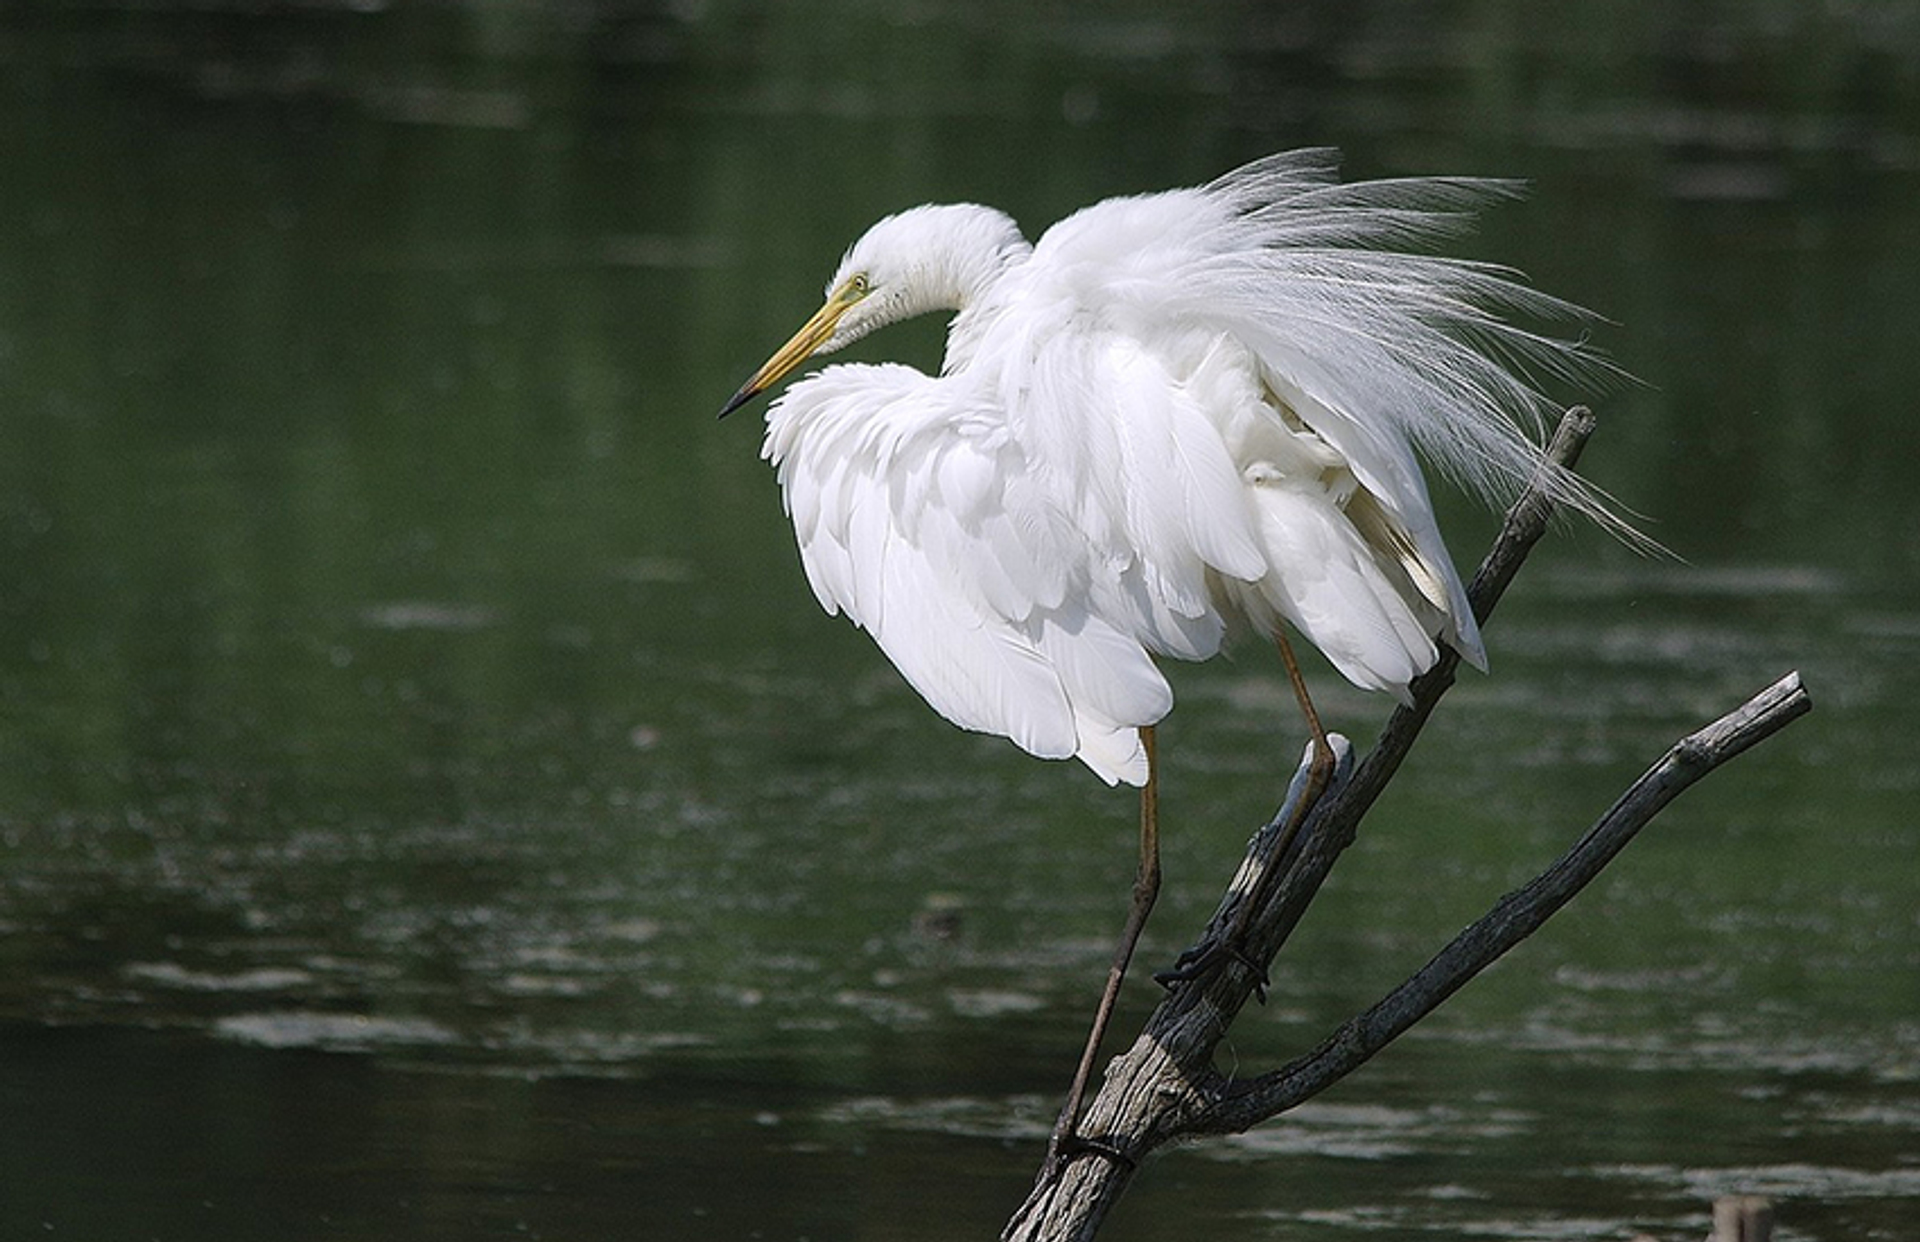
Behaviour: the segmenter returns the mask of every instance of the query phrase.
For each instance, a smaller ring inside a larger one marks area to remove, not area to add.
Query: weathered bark
[[[1347,739],[1335,737],[1338,765],[1332,782],[1296,830],[1286,831],[1308,770],[1304,757],[1280,812],[1254,839],[1201,944],[1217,946],[1224,930],[1237,924],[1243,932],[1235,952],[1189,980],[1175,981],[1129,1051],[1113,1061],[1077,1129],[1085,1144],[1042,1166],[1029,1197],[1002,1233],[1007,1242],[1090,1240],[1148,1153],[1174,1139],[1239,1132],[1295,1106],[1350,1073],[1540,925],[1584,887],[1657,812],[1692,783],[1811,708],[1797,673],[1790,673],[1734,711],[1675,744],[1562,856],[1530,883],[1506,896],[1379,1003],[1344,1023],[1315,1050],[1268,1074],[1232,1079],[1214,1069],[1213,1054],[1246,1001],[1265,985],[1265,969],[1286,940],[1454,678],[1458,656],[1445,650],[1437,666],[1414,683],[1412,703],[1395,711],[1372,750],[1356,766]],[[1483,623],[1551,518],[1553,505],[1543,492],[1531,488],[1514,503],[1468,594]],[[1578,407],[1565,415],[1547,451],[1570,467],[1594,428],[1591,413]]]

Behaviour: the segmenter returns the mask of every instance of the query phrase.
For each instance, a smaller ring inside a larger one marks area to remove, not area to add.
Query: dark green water
[[[1907,1238],[1920,1220],[1920,486],[1920,11],[1913,6],[1530,4],[1423,6],[928,6],[14,6],[0,16],[0,1118],[0,1238],[806,1238],[991,1237],[1024,1191],[1098,985],[1133,863],[1128,794],[941,724],[858,633],[817,613],[747,414],[716,426],[711,411],[808,311],[841,248],[879,213],[924,200],[972,198],[1009,208],[1033,231],[1096,197],[1198,181],[1268,150],[1337,143],[1354,173],[1469,172],[1527,176],[1532,199],[1489,216],[1470,246],[1609,316],[1598,339],[1645,383],[1598,399],[1604,422],[1586,465],[1686,561],[1644,562],[1588,531],[1544,544],[1489,632],[1495,674],[1461,682],[1229,1048],[1250,1072],[1308,1046],[1557,852],[1673,739],[1799,667],[1817,712],[1685,797],[1567,912],[1399,1045],[1320,1101],[1239,1141],[1173,1152],[1148,1168],[1103,1238],[1697,1238],[1716,1193],[1772,1195],[1786,1242]],[[1169,885],[1144,954],[1163,962],[1198,930],[1299,743],[1283,678],[1252,651],[1176,675],[1182,705],[1165,729]],[[1363,739],[1386,710],[1319,671],[1322,710]],[[861,353],[933,361],[937,328],[890,332]],[[1458,556],[1475,560],[1492,521],[1462,504],[1445,514]]]

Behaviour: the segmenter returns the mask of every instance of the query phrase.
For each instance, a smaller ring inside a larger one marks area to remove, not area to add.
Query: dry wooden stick
[[[1676,744],[1560,859],[1533,882],[1506,897],[1382,1001],[1341,1026],[1319,1048],[1276,1071],[1245,1081],[1228,1080],[1212,1067],[1213,1053],[1247,999],[1263,987],[1266,965],[1281,947],[1454,678],[1458,657],[1445,650],[1438,665],[1413,685],[1413,703],[1395,711],[1372,751],[1356,769],[1346,739],[1336,738],[1338,765],[1333,781],[1297,831],[1284,832],[1308,771],[1305,757],[1280,813],[1255,838],[1202,944],[1234,925],[1244,902],[1258,903],[1237,953],[1189,980],[1175,983],[1129,1052],[1114,1061],[1079,1130],[1089,1142],[1078,1155],[1044,1164],[1029,1196],[1002,1235],[1028,1242],[1091,1239],[1148,1152],[1175,1138],[1241,1131],[1300,1103],[1355,1069],[1550,917],[1599,872],[1652,816],[1697,779],[1811,708],[1797,674],[1789,674],[1739,708]],[[1468,592],[1477,616],[1484,621],[1551,519],[1553,504],[1542,488],[1530,488],[1515,502]],[[1595,426],[1590,412],[1576,407],[1565,415],[1547,451],[1551,459],[1570,467]]]
[[[1279,1070],[1245,1082],[1216,1084],[1212,1105],[1183,1126],[1183,1133],[1237,1133],[1287,1110],[1336,1082],[1432,1011],[1461,986],[1534,931],[1585,887],[1659,811],[1700,778],[1812,708],[1798,673],[1792,671],[1738,708],[1676,743],[1565,854],[1531,882],[1505,896],[1417,972],[1371,1008],[1349,1020],[1312,1053]]]

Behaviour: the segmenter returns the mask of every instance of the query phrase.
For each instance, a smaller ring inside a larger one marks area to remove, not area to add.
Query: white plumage
[[[1618,528],[1595,491],[1546,462],[1529,436],[1544,405],[1525,368],[1580,372],[1592,362],[1580,348],[1512,326],[1503,316],[1578,313],[1486,266],[1402,250],[1459,229],[1467,207],[1512,193],[1508,184],[1459,178],[1337,183],[1328,152],[1296,152],[1256,162],[1204,187],[1105,201],[1059,222],[1030,247],[1004,213],[974,205],[920,207],[880,221],[846,253],[820,312],[735,395],[730,411],[815,353],[838,348],[884,324],[928,311],[956,311],[939,377],[896,365],[836,365],[793,384],[769,410],[763,453],[775,465],[809,580],[822,605],[864,627],[933,708],[961,727],[1004,735],[1036,756],[1080,759],[1108,782],[1145,783],[1149,766],[1137,731],[1163,718],[1173,699],[1152,657],[1208,658],[1236,623],[1276,634],[1283,621],[1297,628],[1355,685],[1401,696],[1446,643],[1484,668],[1482,641],[1436,523],[1416,452],[1463,485],[1496,495],[1541,474],[1558,500]]]

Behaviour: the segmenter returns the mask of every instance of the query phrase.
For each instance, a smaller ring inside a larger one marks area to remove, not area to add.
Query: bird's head
[[[968,204],[920,206],[880,220],[849,248],[827,286],[823,304],[801,328],[743,384],[721,411],[722,418],[769,388],[811,356],[841,349],[880,327],[932,311],[961,311],[1011,260],[1029,249],[1011,218],[994,209]]]

